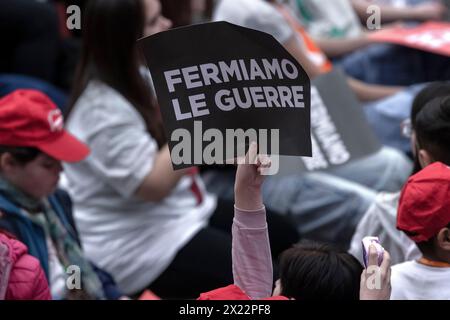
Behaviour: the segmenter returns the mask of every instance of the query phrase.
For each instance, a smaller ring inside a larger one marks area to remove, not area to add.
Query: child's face
[[[3,168],[3,173],[8,180],[25,193],[36,199],[41,199],[46,197],[53,193],[57,186],[59,179],[60,172],[62,171],[62,165],[59,161],[41,152],[34,160],[29,162],[24,165],[16,163],[9,165],[7,169]]]

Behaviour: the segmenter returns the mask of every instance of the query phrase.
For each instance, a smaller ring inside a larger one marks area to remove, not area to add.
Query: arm
[[[366,33],[364,33],[359,37],[354,38],[332,39],[319,39],[315,38],[314,40],[323,52],[329,57],[338,57],[352,52],[365,47],[371,43],[371,40],[368,38]]]
[[[142,183],[138,188],[135,194],[138,197],[143,200],[150,201],[160,201],[166,197],[173,189],[181,178],[188,173],[189,169],[184,169],[175,171],[172,167],[169,148],[166,144],[158,153],[156,157],[152,168],[148,175],[144,179]]]
[[[246,161],[247,164],[240,164],[237,170],[235,188],[235,215],[232,228],[232,249],[233,273],[235,284],[239,287],[249,296],[253,299],[261,299],[271,296],[273,281],[273,269],[267,228],[265,208],[262,201],[261,190],[263,178],[260,174],[263,169],[270,167],[270,162],[263,160],[256,156],[257,148],[255,142],[250,146]]]
[[[382,99],[397,93],[403,90],[403,87],[393,86],[388,86],[368,84],[360,81],[354,78],[348,77],[348,83],[352,90],[356,95],[360,101],[372,101]]]
[[[425,3],[419,5],[403,7],[396,7],[388,5],[378,5],[381,10],[381,23],[387,23],[402,20],[416,20],[420,21],[433,20],[441,20],[444,16],[447,9],[442,3]],[[367,0],[351,0],[354,9],[362,21],[365,21],[368,17],[367,9],[372,3]]]
[[[385,98],[404,89],[401,87],[387,86],[367,84],[355,79],[348,77],[348,83],[360,101],[371,101]],[[299,62],[308,74],[311,80],[313,79],[321,74],[321,73],[318,67],[312,63],[305,53],[304,49],[300,45],[298,41],[295,37],[291,37],[287,42],[283,44],[286,49]]]
[[[312,79],[321,74],[320,70],[310,59],[307,55],[304,49],[301,45],[296,35],[292,35],[287,41],[282,44],[288,52],[298,61],[304,69],[310,78]]]

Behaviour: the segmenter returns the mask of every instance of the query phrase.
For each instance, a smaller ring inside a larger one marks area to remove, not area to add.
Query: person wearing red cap
[[[450,299],[450,200],[449,196],[450,186],[450,153],[447,148],[450,140],[450,96],[433,99],[418,114],[414,123],[417,160],[424,169],[410,178],[401,193],[397,218],[397,228],[407,234],[417,245],[422,255],[418,260],[409,261],[396,265],[392,268],[392,290],[391,299]],[[438,162],[438,159],[446,163]]]
[[[45,272],[54,299],[93,299],[118,298],[122,295],[115,287],[114,282],[110,276],[90,263],[83,254],[71,213],[71,202],[67,194],[61,190],[57,190],[58,181],[62,167],[61,162],[77,162],[87,157],[90,149],[64,129],[64,121],[61,112],[49,98],[41,92],[33,90],[17,90],[0,100],[0,228],[15,236],[27,246],[30,254],[38,259]],[[79,267],[81,287],[71,291],[67,281],[71,274],[65,271],[74,266]]]
[[[409,118],[403,122],[401,129],[403,136],[409,139],[414,159],[413,175],[435,160],[450,165],[450,138],[446,132],[450,132],[450,121],[444,114],[434,111],[438,106],[427,105],[433,100],[447,96],[450,92],[450,82],[436,82],[428,85],[417,94],[413,102]],[[361,240],[368,235],[377,235],[384,248],[390,252],[393,265],[407,261],[419,259],[421,254],[415,243],[405,234],[396,228],[397,213],[400,195],[400,191],[392,193],[382,192],[377,195],[376,199],[365,213],[358,225],[352,239],[349,252],[356,257],[361,259]]]

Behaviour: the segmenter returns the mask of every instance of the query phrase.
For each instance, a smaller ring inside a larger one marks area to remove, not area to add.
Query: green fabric
[[[67,230],[54,210],[47,200],[37,200],[27,195],[13,185],[7,180],[0,176],[0,191],[20,207],[30,213],[29,216],[32,221],[43,227],[47,235],[49,235],[56,250],[60,262],[66,270],[70,265],[78,266],[81,271],[81,290],[67,290],[68,294],[66,298],[89,299],[105,299],[101,282],[88,260],[85,259],[82,251],[76,240]],[[38,212],[44,212],[43,218],[39,215],[32,215]]]

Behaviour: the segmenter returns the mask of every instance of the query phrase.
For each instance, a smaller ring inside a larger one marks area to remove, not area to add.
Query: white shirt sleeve
[[[288,23],[282,15],[274,8],[266,8],[265,10],[261,10],[258,14],[249,15],[246,20],[245,25],[246,26],[253,29],[271,34],[276,40],[282,44],[285,44],[293,35],[293,31]]]
[[[294,33],[290,26],[281,13],[272,5],[262,0],[243,1],[237,0],[221,0],[216,8],[213,17],[213,21],[226,21],[238,25],[270,34],[283,45]]]
[[[93,118],[96,123],[96,130],[89,135],[87,143],[91,149],[91,153],[86,161],[104,182],[109,185],[114,189],[122,196],[126,198],[133,196],[137,189],[152,169],[153,163],[158,151],[158,147],[156,142],[149,134],[142,120],[135,110],[128,108],[119,107],[111,105],[105,108],[96,107],[94,113]],[[111,102],[109,103],[126,103],[121,101]]]

